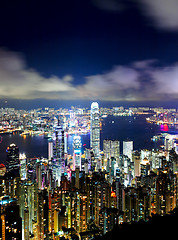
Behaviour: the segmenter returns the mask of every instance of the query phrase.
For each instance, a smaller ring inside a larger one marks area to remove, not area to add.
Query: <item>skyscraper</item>
[[[81,171],[81,137],[79,136],[74,136],[73,141],[73,151],[74,149],[73,156],[73,170],[76,170],[74,169],[79,168]]]
[[[100,142],[100,125],[99,110],[99,106],[97,102],[93,102],[91,105],[91,122],[90,139],[90,146],[93,150],[95,157],[95,158],[99,158]]]
[[[10,144],[12,145],[8,146],[6,150],[7,154],[6,163],[7,169],[9,172],[12,171],[15,173],[19,173],[19,148],[14,144]]]
[[[53,141],[50,139],[48,142],[48,158],[50,161],[52,157],[53,159]]]
[[[133,145],[133,141],[123,141],[123,155],[129,156],[128,157],[132,162],[132,157]]]
[[[70,127],[75,127],[75,112],[73,110],[69,110],[70,114]]]
[[[25,180],[27,176],[26,171],[26,157],[25,153],[22,154],[21,152],[19,156],[20,166],[20,176],[21,180]]]
[[[117,161],[118,162],[120,154],[120,142],[117,140],[114,141],[110,140],[104,140],[103,143],[103,148],[105,159],[111,159],[111,157],[114,157]]]
[[[54,176],[57,181],[58,179],[58,183],[60,183],[61,177],[65,170],[65,166],[64,151],[64,131],[59,121],[58,120],[58,125],[56,126],[54,130],[53,145],[53,166]]]

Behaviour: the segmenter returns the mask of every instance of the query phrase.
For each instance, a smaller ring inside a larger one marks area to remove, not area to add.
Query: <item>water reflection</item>
[[[117,117],[109,116],[103,120],[100,145],[101,149],[103,149],[103,139],[119,140],[121,143],[121,153],[122,151],[122,142],[128,138],[134,142],[134,149],[140,150],[145,148],[149,149],[156,148],[160,146],[160,142],[158,141],[153,142],[151,139],[154,135],[160,134],[162,132],[172,131],[174,129],[166,124],[159,126],[155,124],[151,124],[147,123],[144,116],[139,116],[135,118],[131,117]],[[18,146],[21,153],[25,153],[28,158],[44,156],[43,157],[47,158],[48,154],[48,139],[45,139],[44,136],[39,136],[23,135],[23,137],[16,133],[14,134],[4,134],[0,136],[0,163],[5,163],[6,155],[6,149],[9,144],[14,143]],[[89,133],[85,135],[80,135],[82,143],[82,153],[84,152],[85,148],[89,148],[90,144],[90,135]],[[68,153],[71,154],[73,153],[73,135],[68,135],[67,138],[68,142],[67,145]]]
[[[169,127],[168,124],[161,124],[160,127],[160,131],[168,132],[169,131]]]

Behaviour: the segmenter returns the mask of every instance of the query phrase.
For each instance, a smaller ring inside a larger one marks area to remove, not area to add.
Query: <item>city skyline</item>
[[[6,103],[21,105],[35,101],[40,104],[52,101],[66,102],[77,101],[107,101],[111,102],[122,101],[132,102],[153,101],[160,101],[164,100],[176,103],[178,95],[177,80],[178,69],[177,60],[178,41],[177,6],[176,1],[172,0],[163,4],[158,1],[148,1],[144,0],[130,1],[111,0],[95,1],[74,1],[45,3],[30,1],[29,3],[20,1],[13,3],[9,0],[2,4],[0,18],[1,33],[0,46],[0,81],[1,85],[0,96],[0,103],[2,107]]]
[[[10,108],[0,108],[1,142],[7,145],[5,158],[0,155],[1,160],[0,169],[0,195],[1,215],[0,220],[1,236],[3,240],[15,238],[24,240],[35,239],[65,239],[86,240],[107,238],[108,234],[113,236],[113,231],[118,231],[117,236],[120,236],[120,229],[132,228],[132,232],[136,231],[140,225],[158,228],[155,218],[161,220],[161,224],[167,225],[169,231],[171,224],[166,221],[168,217],[173,220],[177,215],[178,183],[178,136],[177,132],[178,118],[178,110],[174,108],[166,109],[159,107],[154,108],[148,107],[138,107],[123,108],[125,107],[100,108],[97,102],[92,102],[91,109],[74,107],[67,109],[42,108],[29,111]],[[38,156],[29,156],[29,150],[38,152]],[[25,151],[21,151],[22,143],[25,143],[27,147]],[[41,154],[45,147],[48,153],[46,157]],[[157,233],[159,237],[163,232],[158,229]],[[154,143],[149,146],[150,139]],[[175,225],[171,231],[175,230]]]
[[[166,228],[171,235],[177,228],[172,222],[176,222],[178,205],[178,110],[177,106],[178,94],[178,9],[177,0],[80,0],[50,1],[34,0],[26,1],[18,0],[14,1],[8,0],[1,3],[0,12],[0,157],[0,236],[1,240],[12,239],[90,240],[112,238],[113,232],[118,232],[117,236],[126,236],[125,229],[133,235],[142,227],[146,233],[148,226],[159,238],[163,233],[162,229]]]

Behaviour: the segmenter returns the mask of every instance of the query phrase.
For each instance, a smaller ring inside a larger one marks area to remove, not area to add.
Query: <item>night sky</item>
[[[178,97],[178,9],[177,0],[105,0],[67,0],[35,1],[31,0],[21,1],[11,1],[7,0],[0,3],[0,108],[6,100],[11,104],[16,102],[20,104],[41,101],[47,105],[51,101],[77,101],[81,102],[94,100],[112,102],[125,101],[129,102],[158,101],[170,101],[176,104]]]

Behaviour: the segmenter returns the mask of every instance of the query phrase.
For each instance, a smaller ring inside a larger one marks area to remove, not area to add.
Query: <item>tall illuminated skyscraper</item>
[[[79,136],[74,136],[73,141],[73,151],[74,149],[73,156],[73,170],[76,170],[74,169],[79,168],[81,171],[81,137]]]
[[[133,141],[123,141],[123,155],[129,156],[128,157],[132,162],[132,157],[133,145]]]
[[[7,169],[8,171],[12,171],[16,174],[19,173],[19,148],[14,144],[10,144],[12,145],[8,146],[6,151],[7,153],[6,163]]]
[[[20,168],[20,176],[21,180],[25,180],[27,176],[26,171],[26,156],[24,152],[23,154],[21,153],[19,154]]]
[[[99,106],[97,102],[93,102],[91,105],[91,122],[90,139],[90,146],[93,150],[95,157],[95,158],[99,158],[100,142],[100,125],[99,110]]]
[[[70,114],[70,127],[74,127],[75,125],[75,112],[73,110],[69,110]]]
[[[65,169],[64,149],[64,132],[63,128],[58,120],[58,125],[54,128],[53,145],[53,166],[54,176],[57,181],[58,179],[58,183],[60,183],[61,175],[64,173]]]
[[[110,140],[104,140],[103,143],[103,148],[105,159],[111,159],[111,157],[114,157],[117,161],[119,160],[120,152],[120,142],[117,140],[114,141]]]
[[[54,141],[50,140],[48,142],[48,158],[50,161],[52,157],[53,159],[53,142]]]

